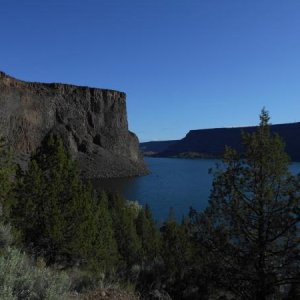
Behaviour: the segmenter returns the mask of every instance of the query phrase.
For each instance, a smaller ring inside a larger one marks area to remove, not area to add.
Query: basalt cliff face
[[[13,78],[0,71],[0,133],[12,147],[16,160],[22,166],[26,167],[29,157],[37,148],[48,134],[52,133],[60,135],[74,159],[78,161],[84,177],[91,178],[125,177],[143,175],[148,172],[140,152],[138,139],[135,134],[128,130],[125,93],[109,90],[54,83],[53,84],[24,82]]]

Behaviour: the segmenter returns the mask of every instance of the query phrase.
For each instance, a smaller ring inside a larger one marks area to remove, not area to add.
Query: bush
[[[12,244],[13,241],[13,237],[11,233],[11,227],[9,225],[5,225],[1,223],[0,224],[0,249],[1,251],[5,249]]]
[[[27,255],[16,249],[9,246],[13,240],[10,231],[10,227],[7,225],[0,224],[0,242],[1,246],[0,267],[0,294],[2,300],[25,299],[47,299],[51,300],[60,299],[67,299],[67,292],[69,291],[70,281],[67,275],[62,272],[56,272],[46,268],[44,264],[41,263],[37,266],[29,259]]]
[[[8,248],[5,254],[0,257],[0,289],[1,299],[5,299],[9,300],[16,299],[47,299],[51,300],[60,299],[67,299],[67,293],[69,290],[70,282],[68,276],[62,272],[55,272],[43,267],[39,268],[31,264],[27,256],[16,249]]]

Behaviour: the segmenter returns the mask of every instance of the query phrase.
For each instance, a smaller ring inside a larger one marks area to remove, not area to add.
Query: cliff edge
[[[55,83],[37,83],[18,80],[0,72],[0,133],[12,147],[17,162],[22,166],[26,167],[29,157],[41,143],[44,138],[50,133],[59,134],[62,138],[74,159],[78,160],[83,175],[87,178],[105,178],[137,176],[147,174],[147,169],[139,149],[139,142],[137,136],[128,130],[126,106],[126,93],[110,90]]]

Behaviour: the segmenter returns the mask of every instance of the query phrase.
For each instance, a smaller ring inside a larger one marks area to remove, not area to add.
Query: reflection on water
[[[212,181],[212,175],[208,174],[209,169],[214,167],[219,161],[211,159],[192,159],[158,158],[144,158],[152,174],[146,176],[128,179],[129,178],[115,179],[102,179],[94,181],[94,186],[98,189],[103,188],[110,191],[122,193],[127,199],[137,201],[142,204],[148,203],[152,209],[155,219],[162,222],[168,215],[169,209],[172,207],[175,211],[176,217],[179,219],[188,213],[190,207],[196,208],[197,210],[201,210],[205,208],[207,204],[210,192]],[[300,163],[292,163],[289,170],[293,173],[300,173]]]

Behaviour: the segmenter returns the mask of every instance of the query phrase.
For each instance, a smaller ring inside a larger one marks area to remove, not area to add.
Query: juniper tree
[[[202,214],[191,212],[193,228],[199,246],[207,249],[207,258],[215,267],[216,274],[215,278],[222,287],[233,291],[244,299],[264,300],[277,292],[280,287],[297,281],[297,275],[299,271],[299,233],[300,193],[299,176],[292,176],[288,170],[289,159],[284,150],[284,144],[279,136],[270,132],[268,113],[263,109],[260,116],[260,124],[255,133],[251,134],[242,133],[243,153],[239,154],[233,149],[227,148],[222,165],[215,170],[213,184],[208,207]]]
[[[136,216],[136,211],[126,203],[126,201],[121,195],[115,194],[109,194],[109,207],[111,214],[113,222],[113,226],[114,232],[118,247],[118,250],[122,258],[124,266],[129,268],[134,265],[140,263],[142,259],[142,246],[141,241],[137,233],[135,223]]]
[[[94,212],[96,232],[95,237],[92,248],[89,254],[90,268],[94,269],[95,271],[99,270],[106,271],[115,271],[118,265],[121,258],[118,251],[118,247],[113,228],[113,223],[111,215],[108,206],[108,197],[106,193],[102,192],[97,198],[97,200],[94,204]]]
[[[160,230],[162,235],[162,246],[161,253],[164,266],[163,273],[164,283],[168,292],[175,299],[183,299],[183,291],[190,285],[192,285],[193,278],[191,278],[192,270],[191,270],[194,263],[193,250],[185,222],[178,224],[175,219],[169,218],[163,225]]]
[[[153,262],[153,260],[159,256],[161,243],[159,232],[155,225],[150,208],[146,203],[145,208],[141,208],[138,215],[136,219],[136,230],[142,245],[142,258],[143,262]]]
[[[109,220],[107,204],[98,201],[90,185],[84,183],[80,178],[76,163],[71,159],[60,138],[51,135],[37,151],[30,161],[28,170],[24,172],[18,172],[16,193],[17,201],[12,214],[12,222],[21,232],[25,246],[33,251],[37,255],[43,255],[49,264],[54,263],[62,263],[65,267],[78,262],[95,271],[106,266],[111,266],[111,261],[116,262],[115,258],[111,256],[106,265],[102,263],[109,255],[109,251],[116,248],[112,230],[112,224]],[[111,255],[116,254],[113,250]],[[104,243],[113,243],[107,245]]]

